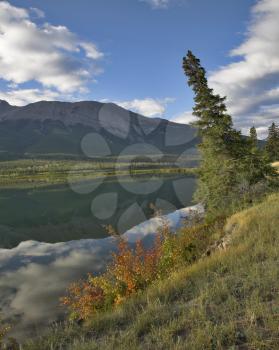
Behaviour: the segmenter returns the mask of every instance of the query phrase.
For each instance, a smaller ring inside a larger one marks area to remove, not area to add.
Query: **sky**
[[[12,0],[0,2],[0,98],[16,105],[23,105],[40,100],[63,100],[68,101],[87,100],[110,101],[149,117],[161,117],[180,122],[189,123],[194,119],[192,115],[193,95],[188,86],[181,67],[183,57],[190,48],[200,59],[207,72],[210,86],[217,92],[227,97],[227,105],[236,127],[247,133],[252,125],[256,126],[260,138],[265,137],[267,128],[273,121],[279,121],[279,0],[97,0]]]

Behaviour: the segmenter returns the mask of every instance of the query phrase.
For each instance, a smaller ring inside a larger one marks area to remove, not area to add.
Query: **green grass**
[[[196,168],[178,167],[171,163],[167,162],[144,162],[130,163],[128,159],[119,160],[111,159],[104,161],[94,161],[54,160],[36,160],[26,159],[24,160],[8,161],[0,162],[0,188],[20,188],[44,186],[48,185],[63,184],[70,182],[95,179],[106,177],[149,176],[155,175],[161,176],[176,174],[196,175]]]
[[[274,350],[279,348],[279,233],[279,194],[268,197],[263,203],[234,215],[228,220],[224,230],[229,244],[226,249],[215,249],[211,255],[202,259],[190,266],[181,268],[167,279],[152,285],[148,290],[126,302],[112,311],[96,315],[93,319],[82,326],[73,325],[57,326],[46,336],[27,342],[22,348],[26,350],[63,349],[79,350],[100,349],[212,349],[263,349]]]

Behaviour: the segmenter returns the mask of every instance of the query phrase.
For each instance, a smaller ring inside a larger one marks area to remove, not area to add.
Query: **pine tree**
[[[264,174],[273,173],[268,160],[265,156],[263,152],[258,146],[258,141],[256,128],[253,125],[250,130],[248,141],[250,146],[249,152],[247,152],[246,159],[247,164],[246,169],[247,167],[246,177],[248,180],[250,185],[256,183],[264,178]]]
[[[202,157],[199,175],[198,187],[195,195],[195,199],[204,203],[209,211],[216,211],[229,205],[231,200],[231,192],[236,185],[235,162],[234,156],[238,149],[237,145],[241,143],[240,134],[235,131],[232,127],[232,118],[226,113],[225,98],[213,93],[213,89],[209,88],[204,68],[200,64],[200,60],[193,55],[191,51],[188,51],[187,56],[183,58],[183,68],[185,73],[188,78],[188,84],[193,90],[195,94],[195,105],[193,109],[193,114],[199,119],[194,124],[197,128],[202,141],[199,147]]]
[[[255,184],[265,179],[267,175],[271,176],[275,175],[274,170],[271,166],[269,160],[265,155],[262,149],[258,147],[258,141],[256,128],[253,125],[250,129],[249,136],[247,140],[249,146],[246,151],[246,154],[244,158],[244,164],[246,164],[246,169],[244,172],[245,178],[248,182],[250,186]]]
[[[253,125],[250,129],[250,142],[252,151],[257,149],[258,143],[257,132],[255,127]]]
[[[205,70],[200,64],[200,60],[193,55],[189,50],[187,54],[183,59],[183,68],[188,80],[188,85],[193,89],[195,105],[193,109],[193,114],[198,118],[194,124],[197,128],[202,141],[199,147],[202,157],[199,173],[198,185],[195,195],[195,200],[200,201],[207,206],[207,212],[215,215],[219,212],[228,212],[239,199],[241,195],[244,197],[251,193],[251,186],[260,181],[265,180],[266,174],[270,168],[258,155],[253,155],[249,141],[242,136],[241,133],[233,128],[231,116],[227,112],[225,101],[226,97],[222,97],[218,94],[214,94],[213,89],[209,88]]]
[[[273,122],[269,128],[268,129],[268,135],[267,142],[265,148],[265,150],[270,161],[274,161],[279,160],[279,129],[277,125]]]

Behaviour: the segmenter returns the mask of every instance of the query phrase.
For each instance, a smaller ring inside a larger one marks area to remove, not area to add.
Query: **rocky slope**
[[[180,154],[188,149],[190,153],[196,154],[195,147],[198,141],[195,129],[188,125],[179,124],[158,118],[150,118],[131,112],[111,103],[103,103],[91,101],[85,101],[73,103],[40,101],[22,107],[12,106],[5,101],[0,101],[0,159],[31,157],[78,158],[85,156],[81,148],[82,139],[88,134],[96,133],[102,137],[108,145],[111,155],[117,155],[130,145],[147,143],[154,146],[164,153],[169,154]]]

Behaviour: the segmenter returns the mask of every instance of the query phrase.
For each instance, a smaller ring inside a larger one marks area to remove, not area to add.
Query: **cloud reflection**
[[[59,305],[59,297],[63,296],[68,285],[72,282],[84,277],[88,272],[97,273],[103,270],[109,261],[112,251],[116,249],[117,239],[112,237],[101,239],[95,239],[73,241],[53,244],[30,241],[23,242],[14,249],[0,249],[0,313],[14,324],[14,330],[12,335],[20,339],[29,334],[40,333],[49,323],[62,318],[64,311]],[[193,210],[201,213],[204,209],[199,205],[178,210],[168,215],[151,219],[138,225],[126,232],[123,236],[132,244],[138,239],[144,239],[155,233],[166,219],[172,229],[177,229]]]

